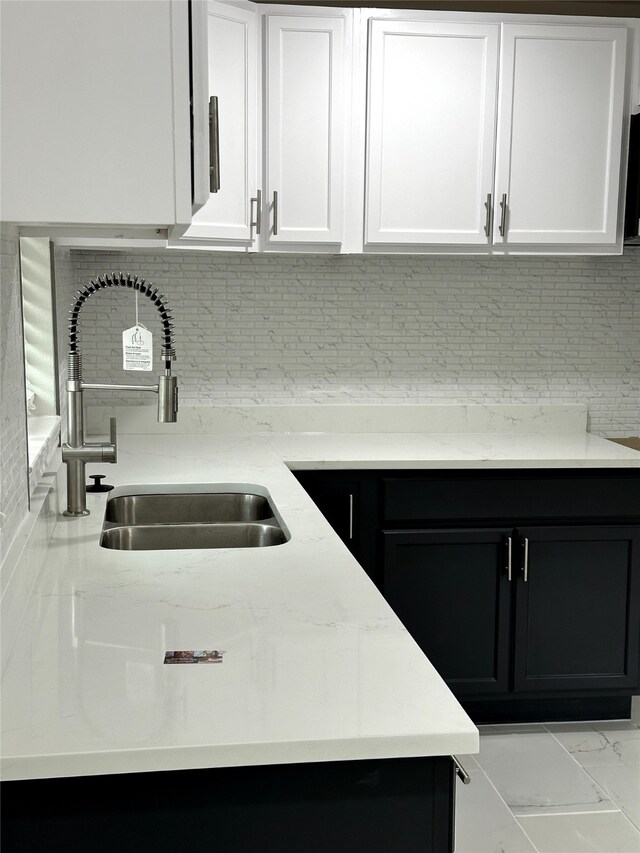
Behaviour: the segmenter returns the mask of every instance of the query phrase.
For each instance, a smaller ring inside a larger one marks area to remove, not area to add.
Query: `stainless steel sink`
[[[289,539],[268,497],[250,492],[216,491],[205,492],[189,491],[180,492],[162,491],[148,493],[116,495],[108,498],[100,543],[103,548],[122,550],[148,550],[246,548],[281,545]]]
[[[107,522],[124,525],[241,522],[259,521],[273,517],[273,511],[267,498],[260,495],[240,493],[206,493],[198,494],[165,493],[117,496],[108,501],[105,518]]]
[[[103,531],[101,545],[106,548],[122,550],[213,549],[218,548],[248,548],[278,545],[287,541],[283,530],[275,523],[246,522],[241,523],[132,525],[112,527]]]

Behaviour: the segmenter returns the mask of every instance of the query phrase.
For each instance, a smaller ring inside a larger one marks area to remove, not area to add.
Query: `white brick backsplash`
[[[8,551],[17,531],[28,512],[28,466],[26,420],[26,408],[21,293],[19,277],[19,242],[15,226],[2,222],[0,231],[0,565]]]
[[[313,403],[585,403],[589,406],[591,431],[605,435],[637,435],[640,431],[640,249],[630,247],[622,257],[530,257],[481,259],[468,257],[280,255],[148,250],[118,252],[74,251],[59,258],[58,310],[65,317],[75,291],[97,275],[112,271],[130,272],[153,282],[168,299],[174,314],[181,402],[188,405],[304,404]],[[81,329],[86,381],[149,382],[150,374],[129,374],[121,370],[121,332],[134,323],[133,295],[115,290],[89,300],[82,310]],[[89,392],[91,402],[105,404],[154,404],[148,395]],[[139,319],[153,331],[157,366],[160,332],[155,309],[141,297]]]

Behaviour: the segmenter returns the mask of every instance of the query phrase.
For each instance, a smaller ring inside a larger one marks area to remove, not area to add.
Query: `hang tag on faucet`
[[[123,369],[130,371],[151,371],[153,366],[153,334],[141,324],[139,324],[122,332],[123,362]]]

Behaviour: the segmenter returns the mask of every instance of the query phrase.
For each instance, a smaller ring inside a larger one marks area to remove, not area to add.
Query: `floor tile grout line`
[[[640,837],[640,831],[626,814],[617,801],[607,791],[602,789],[600,785],[589,772],[587,768],[583,767],[548,727],[551,723],[546,724],[542,723],[542,727],[571,758],[578,767],[586,774],[601,793],[605,795],[614,808],[603,810],[595,810],[546,813],[522,815],[517,815],[501,795],[488,774],[477,760],[478,755],[473,757],[478,770],[483,774],[501,802],[503,802],[525,836],[537,853],[540,853],[539,849],[534,843],[519,818],[530,818],[556,816],[602,814],[622,814],[625,820]],[[602,721],[576,721],[576,725],[584,723],[586,733],[588,727],[595,732],[594,724]],[[603,721],[607,723],[616,721]],[[634,727],[640,730],[640,726]]]
[[[609,794],[610,800],[615,803],[618,807],[618,809],[637,832],[640,838],[640,830],[626,813],[624,809],[613,794]],[[600,784],[589,772],[587,768],[585,768],[586,772],[589,774],[596,784]],[[633,765],[600,765],[603,766],[635,766]],[[605,793],[609,793],[607,790]]]
[[[567,754],[572,760],[589,778],[595,787],[604,797],[608,801],[617,807],[615,810],[622,811],[619,805],[606,790],[604,790],[594,777],[589,772],[559,740],[555,737],[554,733],[546,729],[551,736]],[[586,725],[590,725],[590,723],[586,723]],[[592,730],[597,733],[595,729]]]
[[[640,840],[640,828],[637,827],[625,812],[621,808],[621,813],[623,816],[636,832],[638,836],[639,842]]]
[[[627,815],[615,797],[606,790],[601,788],[601,784],[593,777],[588,768],[584,767],[555,736],[555,733],[549,730],[548,725],[553,725],[553,722],[548,724],[543,724],[546,730],[570,756],[587,775],[591,778],[593,782],[608,798],[611,803],[617,806],[616,812],[620,813],[624,818],[640,836],[640,830]],[[590,727],[594,733],[598,734],[595,724],[604,722],[609,723],[627,721],[584,721],[585,728]],[[602,810],[598,812],[582,812],[582,814],[597,813],[613,813],[608,810],[606,811]],[[625,766],[622,764],[612,764],[607,766]],[[573,812],[570,814],[580,814],[580,812]],[[640,729],[640,727],[634,725],[635,728]]]
[[[493,789],[500,801],[502,801],[509,813],[514,819],[529,842],[530,842],[536,853],[540,853],[539,848],[534,843],[514,813],[509,805],[497,789],[489,775],[485,771],[478,761],[476,759],[476,764],[480,772],[484,775],[492,789]]]
[[[612,799],[605,790],[602,789],[599,784],[555,736],[553,732],[549,731],[547,725],[553,725],[553,723],[543,723],[534,725],[540,725],[546,734],[549,734],[560,747],[569,757],[586,775],[593,784],[598,792],[604,797],[604,801],[609,801],[615,808],[610,811],[622,811],[617,802]],[[589,726],[593,729],[593,722],[603,722],[601,721],[584,721],[585,728]],[[578,814],[583,812],[568,811],[566,812],[559,812],[565,814]],[[514,817],[518,817],[513,810],[512,807],[507,804]],[[591,811],[608,811],[610,810],[595,809]],[[524,726],[532,724],[521,724]]]
[[[542,724],[548,732],[572,758],[578,765],[591,779],[598,789],[608,797],[609,801],[617,807],[617,811],[621,812],[629,823],[640,833],[640,830],[626,814],[622,805],[615,796],[606,789],[602,785],[590,772],[588,768],[584,766],[579,762],[575,758],[558,739],[553,732],[549,731],[548,726],[554,723]],[[585,732],[587,727],[590,727],[596,735],[598,731],[595,727],[597,723],[604,723],[627,722],[625,721],[617,721],[585,721]],[[607,764],[598,765],[598,767],[603,767],[608,766],[613,767],[636,766],[634,765],[627,765],[622,762]],[[640,727],[636,726],[631,720],[633,726],[640,731]]]
[[[517,819],[521,817],[525,818],[534,817],[542,817],[560,815],[568,816],[569,815],[579,815],[602,814],[612,814],[621,813],[621,809],[616,808],[614,809],[584,810],[578,810],[555,812],[548,812],[513,814]]]

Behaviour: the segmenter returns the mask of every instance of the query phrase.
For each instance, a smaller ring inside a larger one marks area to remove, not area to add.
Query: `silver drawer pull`
[[[507,211],[507,195],[505,192],[502,196],[500,204],[501,210],[501,218],[499,228],[499,232],[500,236],[504,237],[506,233]]]
[[[471,783],[471,778],[470,776],[456,757],[452,755],[451,757],[454,764],[455,773],[462,782],[466,785]]]
[[[490,238],[492,227],[492,194],[488,193],[484,205],[486,209],[486,213],[484,231],[486,236]]]
[[[528,582],[528,572],[529,550],[529,543],[528,538],[524,538],[523,545],[523,565],[522,569],[524,582]]]
[[[278,192],[274,190],[273,195],[273,230],[272,232],[275,237],[278,233]]]
[[[251,229],[255,228],[255,234],[260,236],[261,232],[262,202],[262,194],[260,189],[258,188],[256,196],[250,199],[251,209],[250,223],[249,224]],[[256,212],[255,221],[253,218],[253,204],[256,203]]]
[[[507,571],[508,581],[511,582],[512,578],[512,537],[507,537]]]
[[[209,103],[209,180],[211,193],[217,193],[220,189],[220,171],[219,138],[218,103],[218,96],[211,96]]]
[[[349,540],[353,540],[353,534],[354,526],[353,528],[354,516],[354,498],[353,494],[349,494]]]

